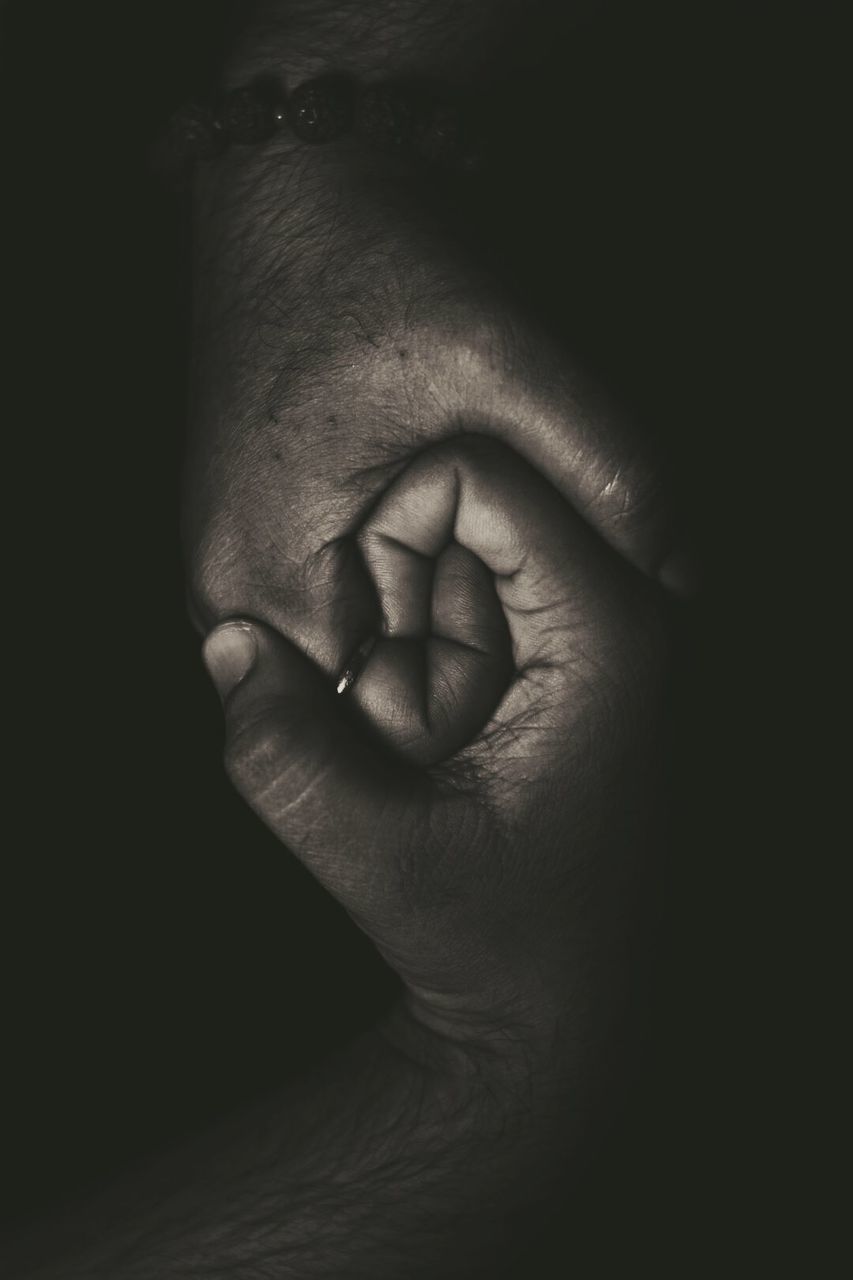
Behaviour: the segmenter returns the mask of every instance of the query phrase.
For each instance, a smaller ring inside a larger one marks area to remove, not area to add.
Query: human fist
[[[425,450],[400,472],[364,518],[356,543],[375,596],[378,637],[352,689],[340,697],[332,680],[293,644],[251,619],[228,621],[207,637],[205,659],[226,705],[228,773],[249,804],[344,906],[401,978],[419,1021],[442,1033],[479,1041],[522,1027],[527,1044],[550,1054],[567,1014],[573,1035],[602,1001],[589,965],[594,954],[610,969],[631,935],[642,886],[649,874],[663,643],[655,588],[600,539],[546,480],[503,444],[474,435]]]

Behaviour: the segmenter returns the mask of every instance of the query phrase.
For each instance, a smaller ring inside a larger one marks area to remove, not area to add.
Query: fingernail
[[[698,593],[699,583],[695,560],[687,551],[679,549],[666,557],[658,570],[658,580],[665,589],[685,599],[691,599]]]
[[[257,656],[257,646],[253,629],[247,623],[234,622],[223,624],[208,635],[202,648],[202,657],[209,674],[220,696],[224,700],[240,681],[244,679],[253,666]]]

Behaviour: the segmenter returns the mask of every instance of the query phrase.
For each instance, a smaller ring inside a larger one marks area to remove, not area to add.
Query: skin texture
[[[267,1099],[75,1210],[4,1260],[11,1273],[34,1280],[159,1280],[183,1277],[466,1277],[504,1274],[524,1254],[524,1222],[557,1202],[597,1133],[625,1052],[624,1021],[653,872],[659,695],[665,655],[657,590],[600,539],[542,476],[498,441],[472,436],[423,451],[396,475],[355,535],[386,626],[351,692],[342,698],[316,662],[266,625],[247,618],[222,623],[205,641],[205,662],[225,705],[227,769],[237,789],[279,838],[344,905],[403,981],[404,994],[390,1016],[312,1079]],[[448,649],[473,650],[493,677],[485,712],[478,665],[422,661],[439,628]],[[437,673],[446,677],[438,717],[418,716]]]
[[[448,1276],[500,1275],[530,1209],[546,1207],[581,1167],[584,1144],[609,1104],[608,1086],[624,1053],[624,1014],[654,878],[661,688],[667,660],[657,579],[675,544],[656,456],[639,431],[456,243],[416,175],[346,144],[308,153],[283,138],[258,151],[231,152],[201,177],[196,190],[195,346],[185,528],[190,604],[225,711],[227,769],[236,788],[285,845],[345,907],[402,981],[403,996],[389,1018],[312,1080],[268,1099],[116,1186],[22,1246],[9,1272],[33,1280],[170,1280],[177,1277]],[[293,7],[266,6],[229,72],[236,84],[268,58],[288,29],[287,72],[311,73],[318,55],[348,57],[357,69],[438,64],[451,46],[463,63],[480,30],[498,33],[485,5],[438,6],[402,8],[406,21],[385,27],[388,5]],[[335,694],[336,675],[368,634],[378,639],[350,694]]]
[[[346,700],[339,699],[319,670],[268,628],[227,624],[206,641],[209,666],[226,697],[229,774],[263,819],[345,906],[406,984],[413,1007],[430,1027],[477,1040],[516,1023],[528,1028],[529,1043],[548,1058],[572,1000],[572,962],[579,944],[618,949],[632,930],[637,877],[646,874],[641,841],[653,794],[655,714],[664,646],[653,591],[589,530],[548,483],[504,446],[481,436],[428,449],[396,478],[359,534],[392,621]],[[244,645],[250,669],[217,664],[220,640]],[[476,585],[440,571],[449,549],[465,568],[480,566]],[[422,605],[427,565],[433,569],[431,618]],[[478,639],[477,649],[445,637],[453,630]],[[494,614],[502,614],[512,656],[507,665],[505,635]]]
[[[353,536],[365,513],[407,461],[428,445],[469,433],[493,435],[536,466],[606,540],[647,575],[654,577],[675,547],[656,453],[638,430],[530,319],[516,311],[441,231],[409,181],[357,152],[304,153],[283,140],[262,156],[234,154],[206,178],[199,198],[197,358],[193,382],[194,442],[189,464],[185,530],[192,604],[201,629],[238,611],[249,612],[289,637],[332,674],[374,622],[372,597],[354,553]]]
[[[684,574],[671,575],[682,549],[672,522],[661,461],[648,433],[610,399],[473,255],[481,222],[494,217],[498,195],[477,205],[477,183],[443,182],[348,138],[327,147],[305,147],[284,134],[262,148],[237,148],[200,173],[196,187],[195,364],[192,380],[193,440],[186,477],[185,536],[191,607],[201,631],[235,612],[248,611],[294,641],[331,674],[339,668],[373,623],[371,595],[352,547],[353,532],[393,476],[422,448],[473,431],[503,440],[541,471],[608,542],[645,573],[684,588]],[[518,81],[549,40],[567,39],[552,5],[369,1],[287,5],[259,4],[225,72],[225,84],[240,85],[275,66],[288,86],[337,66],[368,83],[389,74],[432,77],[496,92],[494,110],[505,114],[505,77]],[[471,200],[475,211],[466,244],[459,239],[461,209]]]

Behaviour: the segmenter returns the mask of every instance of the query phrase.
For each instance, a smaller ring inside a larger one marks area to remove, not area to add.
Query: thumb
[[[362,916],[380,863],[391,861],[417,822],[424,781],[372,743],[337,695],[333,684],[297,648],[268,628],[251,620],[230,620],[209,633],[203,648],[203,660],[224,704],[226,727],[225,766],[237,790],[265,823],[351,912]]]

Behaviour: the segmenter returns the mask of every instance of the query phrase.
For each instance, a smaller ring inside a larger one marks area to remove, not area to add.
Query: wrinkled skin
[[[338,668],[373,618],[376,605],[348,539],[386,484],[413,454],[431,443],[471,431],[500,437],[541,470],[603,537],[643,571],[653,575],[673,547],[657,461],[646,439],[580,376],[565,353],[506,303],[496,286],[467,264],[400,184],[360,167],[357,172],[311,154],[310,164],[286,151],[267,158],[239,156],[209,179],[200,199],[196,354],[193,388],[194,443],[187,473],[186,540],[193,609],[202,628],[235,612],[248,612],[280,630],[330,672]]]
[[[403,979],[422,1023],[484,1036],[516,1023],[550,1046],[569,1000],[573,1039],[584,1038],[583,1021],[610,1017],[604,973],[620,973],[649,869],[663,648],[655,573],[671,545],[657,468],[637,433],[573,371],[571,362],[478,276],[383,174],[344,172],[329,160],[308,175],[286,150],[276,161],[239,158],[202,196],[194,424],[186,524],[193,609],[202,629],[235,615],[258,621],[262,662],[227,700],[229,773],[247,801],[346,907]],[[458,700],[465,731],[441,732],[401,713],[378,647],[344,715],[330,681],[365,635],[388,623],[387,595],[371,562],[369,530],[377,502],[401,483],[419,456],[498,486],[479,495],[484,512],[524,499],[512,542],[518,552],[534,542],[533,575],[518,615],[538,642],[522,660],[506,599],[500,599],[512,639],[513,672],[495,670],[467,725],[464,693]]]
[[[395,622],[371,655],[347,703],[342,703],[320,671],[270,630],[249,624],[259,653],[251,670],[226,697],[229,773],[246,800],[345,906],[403,979],[420,1019],[441,1032],[486,1039],[509,1028],[548,1059],[568,1014],[571,1038],[584,1037],[588,1017],[606,1019],[611,1011],[609,980],[621,971],[650,868],[648,849],[655,786],[658,700],[663,646],[654,592],[590,531],[536,472],[500,443],[474,436],[429,449],[396,480],[360,534],[364,546],[392,536],[394,552],[427,558],[429,540],[474,554],[494,573],[494,589],[511,641],[512,663],[505,682],[489,684],[497,669],[473,671],[462,664],[423,666],[414,648],[434,644],[435,626]],[[502,651],[491,598],[480,590],[457,593],[454,618],[479,622],[477,659]],[[486,687],[493,703],[458,751],[444,736],[466,713],[465,699]],[[440,716],[407,723],[406,706],[422,707],[424,670],[450,692]],[[396,560],[377,577],[383,602],[413,584]],[[451,544],[441,534],[449,507],[455,529]]]

